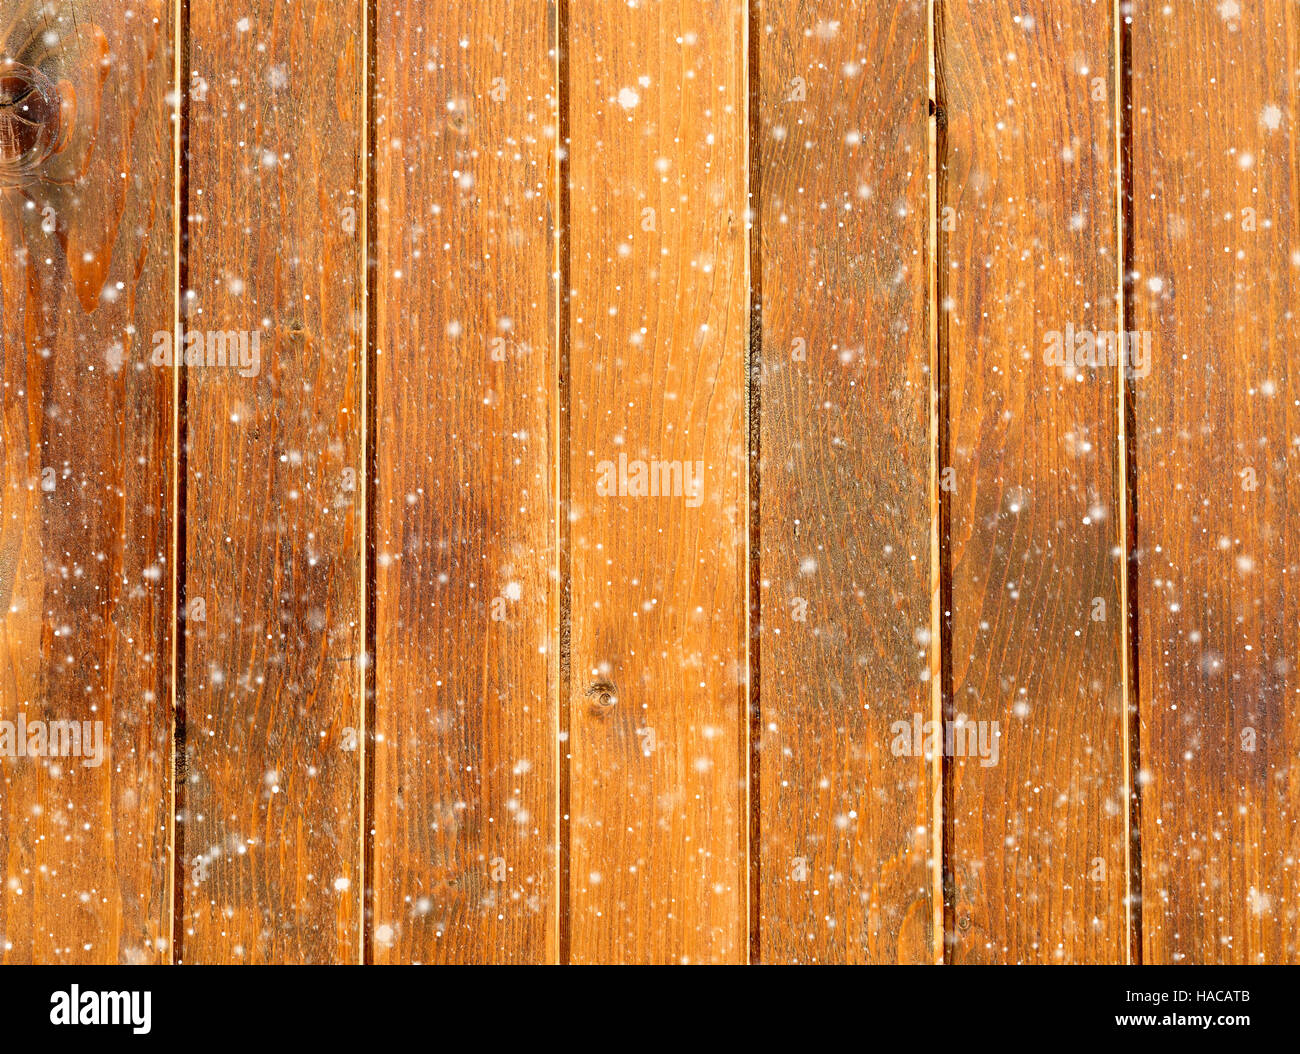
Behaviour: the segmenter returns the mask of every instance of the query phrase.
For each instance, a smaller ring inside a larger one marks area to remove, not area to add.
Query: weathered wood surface
[[[945,715],[976,747],[946,758],[947,956],[954,962],[1122,962],[1127,952],[1125,738],[1118,366],[1048,364],[1049,336],[1114,332],[1120,327],[1112,6],[1030,2],[1015,6],[946,0],[937,27],[940,122],[938,309],[945,429],[941,481],[946,655]]]
[[[186,287],[182,306],[185,334],[203,333],[207,359],[185,366],[184,724],[177,843],[181,867],[178,944],[185,962],[352,962],[360,959],[362,887],[361,785],[363,536],[362,365],[366,345],[363,304],[364,5],[353,0],[294,9],[268,0],[252,0],[236,12],[214,0],[190,0],[189,23]],[[248,353],[237,363],[212,361],[211,333],[240,334]]]
[[[1133,329],[1152,335],[1151,374],[1134,382],[1137,509],[1136,611],[1141,711],[1141,914],[1144,962],[1277,963],[1300,960],[1296,855],[1300,837],[1300,792],[1297,781],[1300,603],[1293,581],[1300,572],[1300,506],[1294,479],[1300,431],[1295,360],[1300,249],[1295,72],[1300,65],[1300,10],[1280,0],[1254,4],[1188,4],[1149,9],[1133,26]]]
[[[271,3],[0,1],[0,959],[17,962],[1280,962],[1296,960],[1296,554],[1288,473],[1300,427],[1287,358],[1294,340],[1297,12],[1291,3],[1096,4],[738,0]],[[105,722],[105,760],[6,756],[18,718]],[[934,718],[956,721],[963,749],[925,741]],[[1136,335],[1137,357],[1106,358],[1121,329]],[[1056,346],[1098,347],[1102,358],[1063,364]]]
[[[571,633],[568,692],[570,953],[572,961],[685,962],[744,961],[747,956],[745,598],[747,431],[744,409],[747,291],[745,5],[734,0],[675,0],[646,6],[601,0],[571,6],[569,48],[571,214],[569,218],[570,299],[568,511]]]
[[[510,4],[487,27],[482,3],[421,3],[380,11],[376,44],[376,123],[375,412],[377,459],[375,506],[377,655],[374,759],[374,961],[545,962],[558,956],[556,782],[556,360],[553,238],[556,233],[556,64],[542,5]]]
[[[102,755],[50,757],[15,756],[14,741],[0,744],[0,959],[11,963],[159,962],[170,959],[171,597],[172,373],[151,365],[151,335],[171,329],[174,309],[173,144],[167,97],[171,85],[173,29],[169,7],[147,0],[128,13],[121,5],[67,1],[25,2],[0,6],[0,350],[4,383],[0,414],[0,721],[43,728],[54,722],[88,723]]]
[[[929,294],[928,12],[925,3],[794,4],[765,0],[755,8],[758,122],[751,154],[757,166],[761,256],[754,275],[761,297],[761,346],[753,350],[761,371],[754,393],[761,436],[756,509],[759,524],[757,688],[758,882],[757,957],[764,962],[931,961],[934,957],[938,833],[932,819],[938,765],[919,752],[895,751],[894,723],[932,719],[931,426]]]

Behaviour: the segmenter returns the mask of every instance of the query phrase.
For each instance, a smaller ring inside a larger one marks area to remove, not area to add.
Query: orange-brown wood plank
[[[950,579],[944,593],[951,666],[944,705],[958,732],[946,764],[947,956],[953,962],[1123,962],[1126,955],[1126,794],[1118,364],[1082,365],[1055,353],[1067,339],[1078,352],[1119,327],[1115,104],[1115,34],[1111,5],[940,0],[936,27],[940,117],[938,212],[940,342],[946,373],[946,422],[940,480]]]
[[[572,5],[568,64],[571,178],[568,517],[571,587],[568,713],[571,961],[678,962],[743,961],[747,954],[745,635],[747,443],[744,403],[747,315],[745,4],[729,0],[670,0],[650,5],[598,0]]]
[[[346,962],[360,959],[363,528],[363,462],[364,4],[356,0],[294,5],[258,0],[233,7],[213,0],[191,0],[189,41],[188,276],[184,315],[187,341],[201,333],[206,357],[187,366],[184,762],[177,840],[183,850],[182,955],[186,962]],[[211,334],[234,334],[243,357],[223,365]]]
[[[554,234],[556,225],[555,56],[547,4],[511,2],[492,12],[481,2],[380,3],[375,57],[376,377],[376,672],[373,956],[376,962],[547,962],[558,957],[556,883],[556,413]]]
[[[137,4],[23,1],[0,4],[0,352],[4,383],[0,414],[0,722],[0,828],[0,960],[8,962],[156,962],[168,959],[170,930],[171,608],[172,373],[150,365],[151,334],[172,327],[174,150],[168,97],[172,76],[170,7],[150,0]],[[27,741],[56,722],[79,722],[81,756],[15,756],[14,735]]]
[[[1137,501],[1137,637],[1141,727],[1142,936],[1144,962],[1275,963],[1300,960],[1299,885],[1295,857],[1300,838],[1300,673],[1300,598],[1294,585],[1300,573],[1300,490],[1295,467],[1300,460],[1300,376],[1295,365],[1300,244],[1299,136],[1300,9],[1282,0],[1254,3],[1139,4],[1133,17],[1133,327],[1152,336],[1151,376],[1134,381]]]
[[[935,958],[935,770],[923,752],[893,751],[898,729],[931,720],[931,378],[927,288],[929,283],[928,12],[924,2],[854,4],[766,0],[755,7],[760,119],[757,148],[761,243],[761,416],[759,722],[759,956],[763,962],[926,962]]]

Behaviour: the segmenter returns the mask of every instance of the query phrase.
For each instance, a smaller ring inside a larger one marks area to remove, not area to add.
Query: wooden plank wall
[[[756,0],[449,0],[220,5],[210,0],[0,0],[0,658],[0,755],[20,721],[103,721],[106,761],[0,756],[0,952],[3,962],[781,962],[1295,962],[1297,604],[1292,463],[1300,430],[1287,356],[1295,331],[1298,18],[1294,4]]]

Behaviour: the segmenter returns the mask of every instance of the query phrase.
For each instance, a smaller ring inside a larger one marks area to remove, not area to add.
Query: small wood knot
[[[588,698],[591,711],[597,715],[605,715],[611,712],[618,703],[618,694],[616,686],[609,682],[596,682],[588,687],[585,694]]]

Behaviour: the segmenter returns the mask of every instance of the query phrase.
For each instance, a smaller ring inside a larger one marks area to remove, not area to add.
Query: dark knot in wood
[[[591,711],[597,715],[605,715],[612,711],[618,702],[618,692],[616,686],[610,682],[596,682],[588,687],[585,694],[588,698]]]
[[[0,187],[19,187],[31,182],[37,177],[44,162],[63,148],[69,134],[74,103],[71,82],[62,81],[57,85],[38,69],[9,59],[0,59]]]

